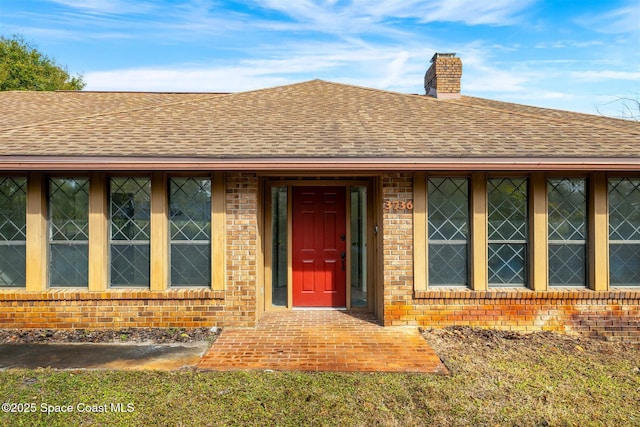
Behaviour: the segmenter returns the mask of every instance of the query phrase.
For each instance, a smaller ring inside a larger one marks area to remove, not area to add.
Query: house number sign
[[[383,203],[383,209],[386,210],[412,210],[413,208],[413,201],[411,200],[407,201],[397,200],[385,200]]]

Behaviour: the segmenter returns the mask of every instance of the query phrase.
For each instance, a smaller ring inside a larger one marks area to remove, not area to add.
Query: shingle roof
[[[464,96],[453,100],[440,100],[420,95],[410,95],[316,80],[302,83],[248,92],[225,94],[62,92],[0,92],[0,156],[118,156],[222,159],[317,158],[380,158],[391,159],[414,158],[640,158],[640,123],[563,111],[551,110]]]

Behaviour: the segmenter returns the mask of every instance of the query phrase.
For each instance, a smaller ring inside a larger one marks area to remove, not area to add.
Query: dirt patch
[[[115,342],[156,343],[184,343],[204,341],[214,341],[220,331],[216,328],[122,328],[124,329],[96,330],[77,329],[73,330],[25,329],[0,329],[0,343],[111,343]]]
[[[501,330],[475,328],[463,326],[454,326],[441,329],[421,329],[422,335],[446,364],[448,359],[463,349],[466,354],[474,354],[474,358],[493,357],[497,351],[501,353],[509,352],[534,357],[549,354],[557,353],[574,356],[579,355],[591,355],[606,363],[607,355],[632,354],[637,354],[638,349],[636,345],[601,340],[582,336],[567,335],[551,332],[537,332],[525,333]]]
[[[561,334],[547,331],[526,333],[511,331],[475,328],[464,326],[454,326],[441,329],[421,329],[421,333],[428,341],[444,347],[464,345],[473,347],[482,346],[490,348],[509,348],[518,347],[553,348],[567,352],[576,352],[614,350],[629,348],[633,348],[633,345],[616,342],[611,342],[587,337]]]

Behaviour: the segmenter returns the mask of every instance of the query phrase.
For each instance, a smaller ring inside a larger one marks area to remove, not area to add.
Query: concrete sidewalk
[[[66,369],[107,369],[130,370],[174,370],[195,367],[209,347],[209,342],[199,342],[195,343],[167,344],[113,343],[76,343],[0,344],[0,370],[20,368],[31,369],[43,368]]]

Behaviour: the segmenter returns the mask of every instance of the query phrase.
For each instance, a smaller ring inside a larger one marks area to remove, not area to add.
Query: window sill
[[[596,291],[586,288],[567,288],[556,287],[546,291],[536,291],[526,288],[497,288],[484,291],[478,291],[466,288],[439,288],[423,291],[414,291],[414,299],[421,299],[530,299],[563,300],[578,300],[582,299],[589,300],[617,300],[640,299],[640,289],[634,289],[630,288],[605,291]]]
[[[202,289],[172,289],[164,291],[152,291],[148,289],[111,289],[103,291],[89,291],[85,289],[50,289],[43,291],[28,291],[24,289],[0,289],[0,301],[54,301],[77,300],[178,300],[201,299],[212,299],[223,300],[225,292],[220,290]]]

